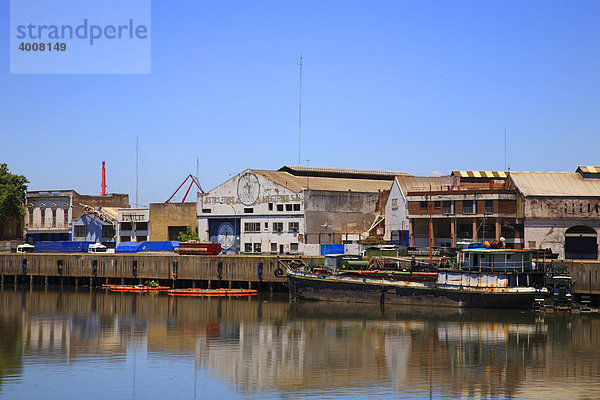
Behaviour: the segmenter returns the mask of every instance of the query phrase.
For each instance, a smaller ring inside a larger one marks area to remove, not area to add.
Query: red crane
[[[203,194],[205,193],[201,187],[200,183],[199,183],[198,179],[190,174],[184,180],[181,184],[172,195],[165,203],[169,203],[170,201],[185,184],[189,178],[191,181],[187,190],[183,198],[182,203],[184,203],[186,199],[189,192],[194,184],[195,184],[199,191]]]

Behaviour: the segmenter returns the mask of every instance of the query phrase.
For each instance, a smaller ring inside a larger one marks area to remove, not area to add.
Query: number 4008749
[[[66,43],[31,43],[21,42],[18,49],[22,51],[35,51],[33,52],[42,51],[66,51]]]

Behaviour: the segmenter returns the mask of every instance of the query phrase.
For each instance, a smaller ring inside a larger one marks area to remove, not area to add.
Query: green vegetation
[[[145,281],[144,284],[145,287],[159,287],[159,285],[156,281],[152,280],[147,280],[149,281]]]
[[[193,226],[187,226],[186,230],[185,232],[181,232],[178,237],[178,240],[182,242],[194,240],[199,241],[199,237],[197,232],[191,227]]]
[[[11,174],[6,163],[0,163],[0,223],[4,223],[8,217],[19,217],[25,215],[25,211],[24,204],[28,181],[26,177],[19,175]]]

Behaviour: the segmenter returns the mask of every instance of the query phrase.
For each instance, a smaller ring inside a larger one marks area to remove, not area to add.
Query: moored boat
[[[405,273],[405,280],[399,272],[391,275],[374,274],[367,269],[349,274],[341,270],[307,268],[302,263],[279,260],[286,270],[290,292],[294,300],[320,300],[354,302],[377,302],[389,304],[411,304],[468,307],[501,308],[532,308],[537,299],[545,297],[549,291],[544,287],[544,275],[533,262],[530,251],[483,247],[474,244],[468,249],[459,250],[456,261],[431,272],[432,266],[428,266],[427,274],[434,274],[429,279],[415,280],[415,274],[423,274],[423,267],[416,271],[395,271]]]

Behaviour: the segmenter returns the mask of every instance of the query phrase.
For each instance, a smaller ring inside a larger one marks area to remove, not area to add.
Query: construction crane
[[[172,195],[165,203],[170,203],[171,200],[177,193],[186,183],[189,179],[191,180],[188,188],[185,194],[181,203],[184,203],[186,199],[189,192],[194,184],[195,184],[198,189],[200,193],[204,194],[205,193],[201,187],[201,186],[197,178],[190,174],[184,180],[181,184]]]

